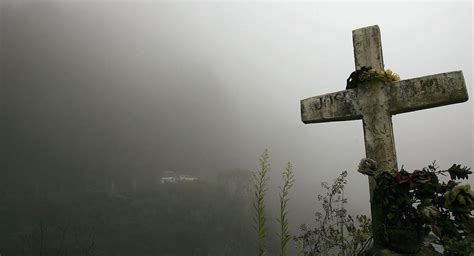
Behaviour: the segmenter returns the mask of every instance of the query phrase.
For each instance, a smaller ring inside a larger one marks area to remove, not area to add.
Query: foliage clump
[[[373,199],[381,206],[385,233],[388,241],[393,241],[388,247],[397,250],[407,249],[410,244],[414,245],[413,249],[416,253],[420,248],[424,240],[428,248],[435,253],[435,246],[442,247],[445,255],[472,255],[474,251],[474,221],[472,213],[474,209],[474,193],[471,189],[469,184],[463,184],[456,180],[465,179],[472,173],[469,168],[454,164],[448,170],[440,170],[434,162],[421,170],[415,170],[411,173],[402,168],[400,171],[391,172],[383,171],[375,171],[373,175],[377,184]],[[438,176],[446,176],[449,174],[450,179],[446,182],[440,180]],[[393,243],[395,236],[400,237],[400,243]],[[397,234],[392,232],[398,230]]]

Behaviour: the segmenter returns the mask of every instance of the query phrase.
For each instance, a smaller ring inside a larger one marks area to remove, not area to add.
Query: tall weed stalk
[[[257,238],[258,256],[266,256],[268,252],[267,253],[266,239],[267,231],[266,227],[265,204],[265,196],[267,191],[268,175],[270,171],[269,155],[267,148],[262,154],[259,160],[260,164],[260,170],[254,174],[253,180],[254,194],[256,199],[253,205],[255,213],[254,220],[254,226],[257,232]]]
[[[280,239],[280,256],[288,256],[288,243],[291,238],[288,228],[288,211],[287,207],[289,199],[289,191],[293,186],[295,181],[291,163],[289,161],[282,175],[283,177],[283,187],[279,186],[280,190],[279,196],[280,200],[280,215],[277,221],[280,226],[280,231],[278,235]]]

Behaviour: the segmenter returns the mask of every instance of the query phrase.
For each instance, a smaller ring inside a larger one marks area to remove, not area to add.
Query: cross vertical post
[[[388,109],[387,98],[383,90],[385,85],[383,81],[374,80],[360,85],[359,93],[359,97],[365,99],[359,103],[363,109],[364,114],[362,119],[363,125],[365,147],[366,157],[376,161],[379,169],[386,170],[397,170],[397,161],[393,131],[392,119]],[[360,70],[363,67],[369,67],[381,70],[384,70],[383,55],[380,32],[378,25],[359,29],[353,31],[353,42],[355,66],[356,70]],[[375,246],[381,246],[383,243],[382,226],[383,228],[381,208],[374,200],[375,180],[373,177],[369,177],[369,184],[372,225]]]

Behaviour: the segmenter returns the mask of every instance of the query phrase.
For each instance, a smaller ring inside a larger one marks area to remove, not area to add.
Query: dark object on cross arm
[[[360,70],[355,70],[357,71],[352,72],[347,80],[346,89],[352,89],[357,87],[360,82],[361,84],[362,80],[362,76],[363,74],[371,69],[371,67],[367,67],[363,66]]]

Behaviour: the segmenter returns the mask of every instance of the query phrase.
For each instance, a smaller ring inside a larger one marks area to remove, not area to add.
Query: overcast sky
[[[253,169],[258,168],[258,157],[266,147],[270,150],[275,184],[286,161],[293,162],[296,174],[295,202],[314,202],[320,182],[332,179],[342,170],[349,170],[348,196],[354,210],[359,212],[368,210],[368,183],[366,178],[355,171],[358,161],[365,156],[362,121],[352,121],[306,125],[301,122],[299,104],[301,99],[344,89],[347,77],[354,69],[351,30],[377,23],[381,30],[385,67],[394,70],[403,79],[458,70],[463,70],[471,100],[465,103],[393,116],[398,164],[410,170],[422,168],[435,159],[443,169],[455,162],[473,167],[472,2],[447,3],[410,2],[390,3],[270,3],[236,2],[232,3],[123,1],[1,1],[1,115],[4,159],[11,171],[16,168],[30,170],[54,168],[71,169],[120,169],[124,171],[155,170],[159,172],[167,169],[191,173],[212,169],[242,168]],[[295,215],[311,218],[314,205],[298,204]]]

